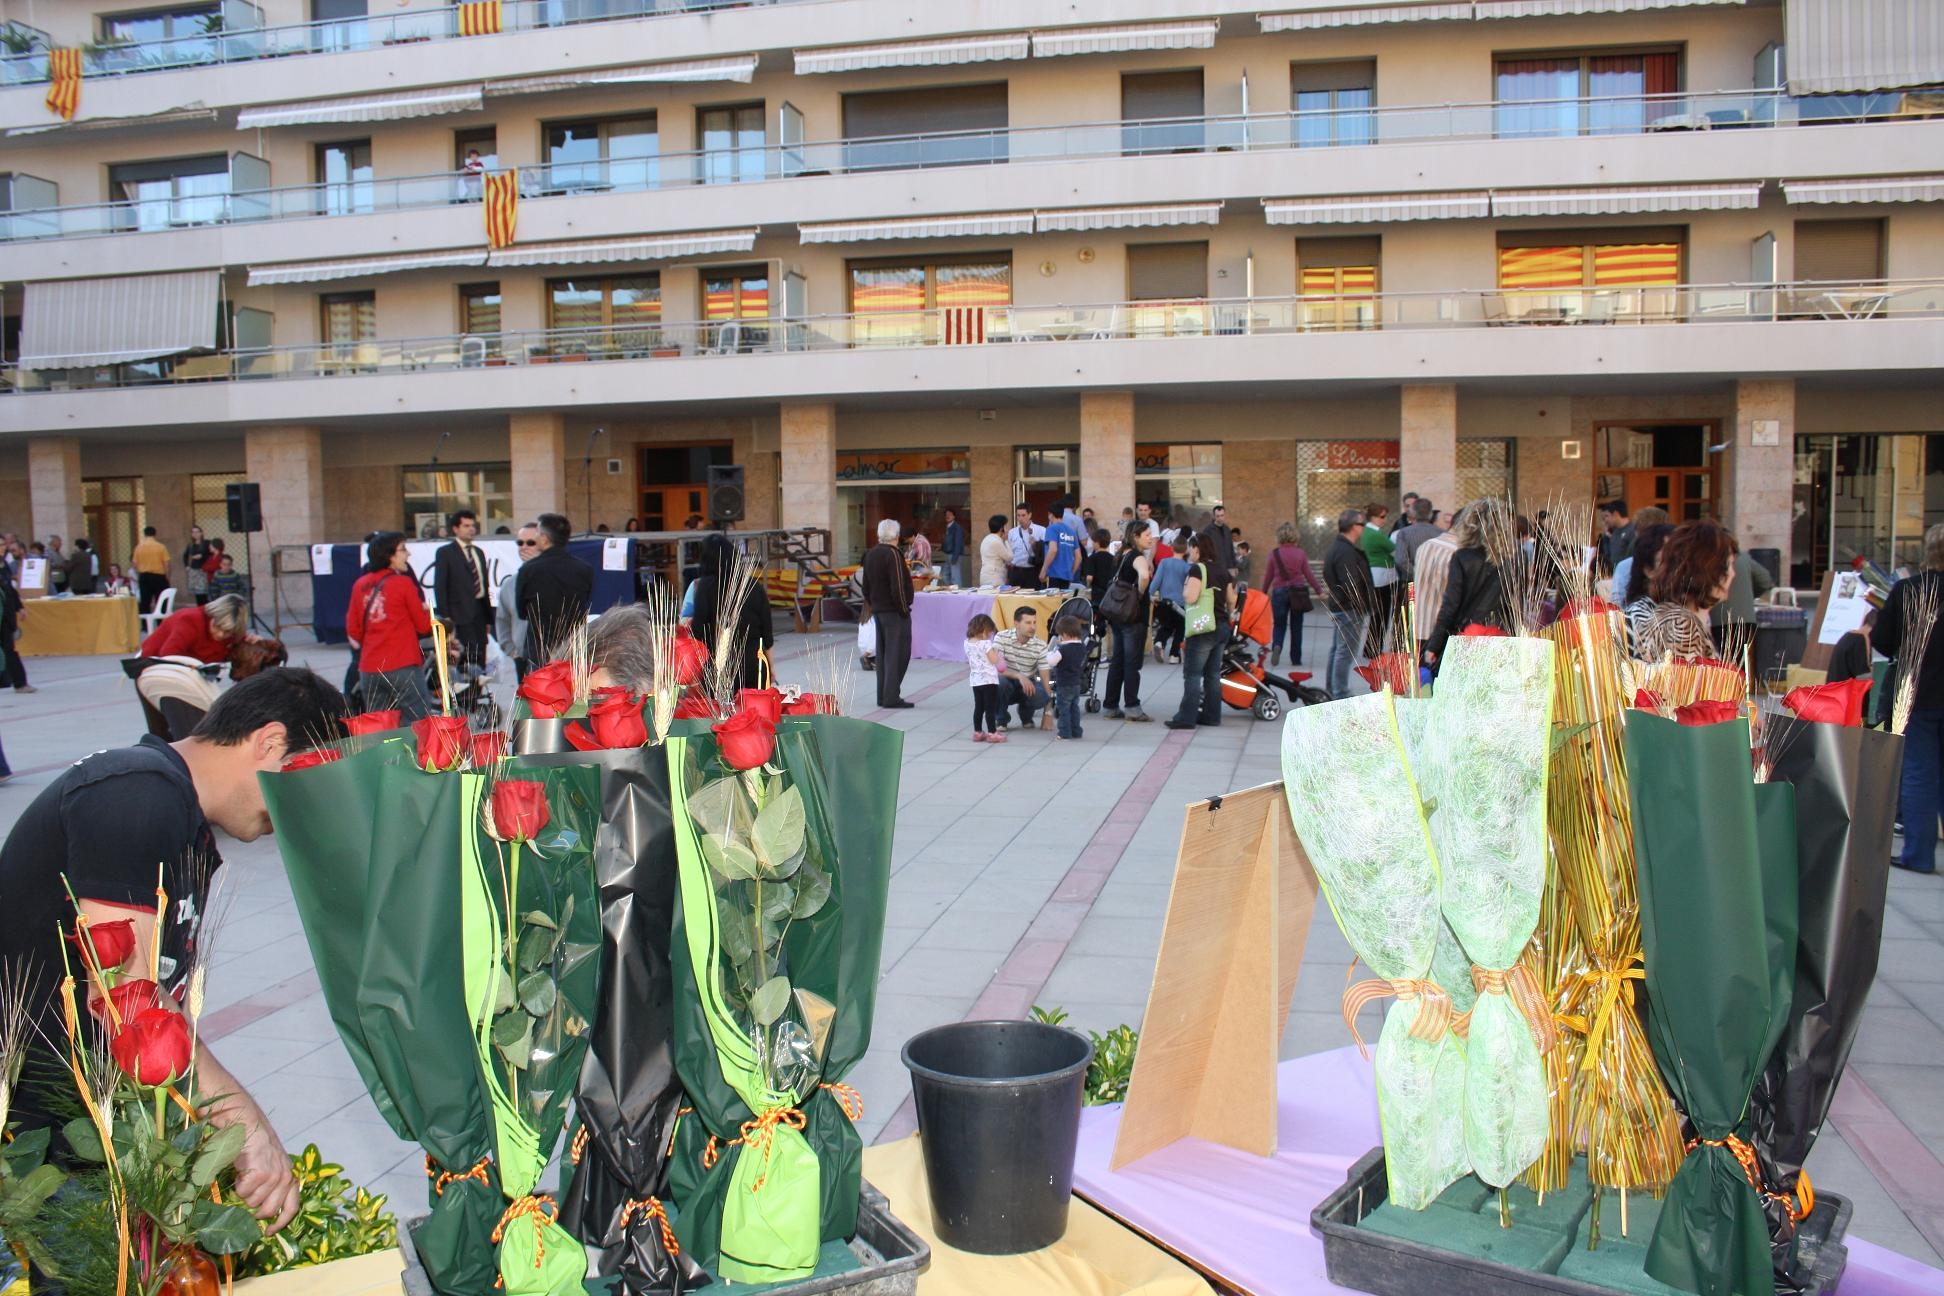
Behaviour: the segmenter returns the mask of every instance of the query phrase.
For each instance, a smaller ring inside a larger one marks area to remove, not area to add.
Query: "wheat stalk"
[[[761,585],[757,563],[749,554],[738,550],[728,571],[719,573],[717,585],[717,603],[714,652],[707,672],[707,689],[725,716],[736,710],[738,689],[743,686],[755,687],[757,682],[740,678],[740,661],[744,637],[741,630],[742,613],[752,592]]]
[[[17,1085],[36,1026],[30,1004],[34,1001],[38,979],[24,960],[0,962],[0,1130],[6,1129],[12,1095]]]
[[[1898,678],[1892,709],[1892,731],[1900,735],[1904,734],[1915,702],[1919,677],[1939,613],[1939,581],[1926,571],[1910,582],[1903,600],[1903,633],[1896,658]]]
[[[808,692],[830,696],[837,714],[846,715],[851,713],[852,694],[858,672],[853,664],[851,652],[841,642],[812,650],[807,656],[804,673]]]
[[[675,675],[675,650],[680,609],[671,589],[658,582],[649,588],[643,602],[649,617],[648,633],[651,651],[651,684],[653,715],[653,741],[659,745],[669,732],[682,688]]]

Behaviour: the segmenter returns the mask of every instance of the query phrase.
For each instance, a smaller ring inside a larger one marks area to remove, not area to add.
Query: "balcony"
[[[1903,322],[1944,320],[1944,280],[1846,282],[1404,293],[1037,306],[964,307],[910,312],[691,322],[581,330],[547,330],[250,349],[78,371],[10,371],[11,390],[27,397],[46,393],[295,381],[684,360],[719,361],[766,356],[812,357],[867,353],[890,356],[923,350],[1011,357],[1059,344],[1144,342],[1191,339],[1218,348],[1252,340],[1355,335],[1496,334],[1535,348],[1562,331],[1623,350],[1622,334],[1656,332],[1680,350],[1678,336],[1700,326],[1816,320],[1877,336]],[[9,422],[26,418],[26,402],[8,402]],[[1857,367],[1840,355],[1810,369]],[[1764,348],[1750,337],[1749,365]],[[1490,376],[1490,367],[1465,376]]]
[[[1859,97],[1856,114],[1839,114],[1829,102],[1768,92],[1719,92],[1710,94],[1397,107],[1097,123],[853,139],[522,167],[522,197],[528,200],[678,190],[803,178],[927,172],[966,166],[1235,154],[1342,156],[1381,146],[1436,146],[1447,142],[1504,141],[1531,144],[1574,136],[1563,124],[1570,119],[1603,122],[1591,135],[1693,138],[1722,131],[1771,132],[1824,124],[1944,120],[1944,97],[1935,113],[1917,95]],[[0,215],[0,242],[91,236],[215,224],[435,209],[479,200],[480,177],[449,172],[342,184],[252,188],[233,176],[230,193],[198,197],[186,219],[145,219],[134,202],[17,209]],[[1254,197],[1288,186],[1257,187]]]

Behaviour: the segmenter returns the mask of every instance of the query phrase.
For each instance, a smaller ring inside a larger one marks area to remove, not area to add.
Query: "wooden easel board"
[[[1812,616],[1807,635],[1807,640],[1801,665],[1809,669],[1826,671],[1834,646],[1821,644],[1819,638],[1830,602],[1835,572],[1831,571],[1825,574],[1816,608]]]
[[[1267,1157],[1276,1151],[1278,1053],[1319,889],[1315,874],[1295,837],[1280,782],[1190,805],[1186,814],[1170,901],[1135,1065],[1110,1167],[1118,1168],[1190,1135]]]

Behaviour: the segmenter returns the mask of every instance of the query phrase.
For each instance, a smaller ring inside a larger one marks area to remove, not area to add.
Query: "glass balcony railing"
[[[208,382],[323,378],[506,367],[920,348],[1194,339],[1221,346],[1223,339],[1332,333],[1567,326],[1666,326],[1806,319],[1859,323],[1944,318],[1944,278],[1931,280],[1404,293],[1114,303],[1095,305],[998,306],[780,319],[750,319],[323,344],[229,352],[78,371],[14,370],[8,376],[14,390],[25,392]]]
[[[1533,139],[1552,133],[1565,116],[1531,117],[1525,111],[1545,106],[1531,100],[1509,118],[1504,104],[1412,106],[954,132],[726,149],[535,165],[520,170],[522,196],[531,199],[948,167],[1206,152],[1271,151],[1482,139]],[[257,189],[197,198],[181,218],[131,214],[132,203],[91,204],[0,213],[0,241],[92,235],[211,224],[431,208],[480,200],[481,177],[453,172],[336,184]],[[1789,127],[1825,121],[1944,120],[1944,91],[1916,109],[1917,95],[1861,97],[1860,115],[1831,116],[1830,104],[1776,94],[1742,92],[1559,102],[1585,114],[1598,107],[1609,124],[1623,115],[1642,122],[1641,133]]]
[[[83,77],[102,77],[320,53],[348,52],[460,38],[457,6],[448,5],[299,24],[253,28],[228,25],[223,30],[187,37],[91,44],[83,50]],[[803,0],[503,0],[502,30],[513,32],[653,16],[685,14],[754,6],[807,2]],[[48,79],[47,50],[38,49],[0,58],[0,85],[40,83]]]

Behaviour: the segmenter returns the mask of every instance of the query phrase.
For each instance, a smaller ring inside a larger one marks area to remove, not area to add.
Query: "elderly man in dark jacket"
[[[1347,696],[1351,669],[1367,632],[1369,616],[1376,603],[1375,588],[1369,560],[1360,543],[1366,519],[1359,509],[1345,509],[1339,514],[1337,538],[1324,562],[1324,583],[1331,599],[1330,614],[1336,630],[1326,673],[1331,697]]]
[[[911,657],[911,612],[914,588],[898,544],[900,529],[897,521],[882,520],[877,526],[877,543],[866,554],[861,568],[863,594],[872,616],[876,634],[877,701],[880,707],[894,709],[908,708],[914,705],[902,698],[901,685]]]

